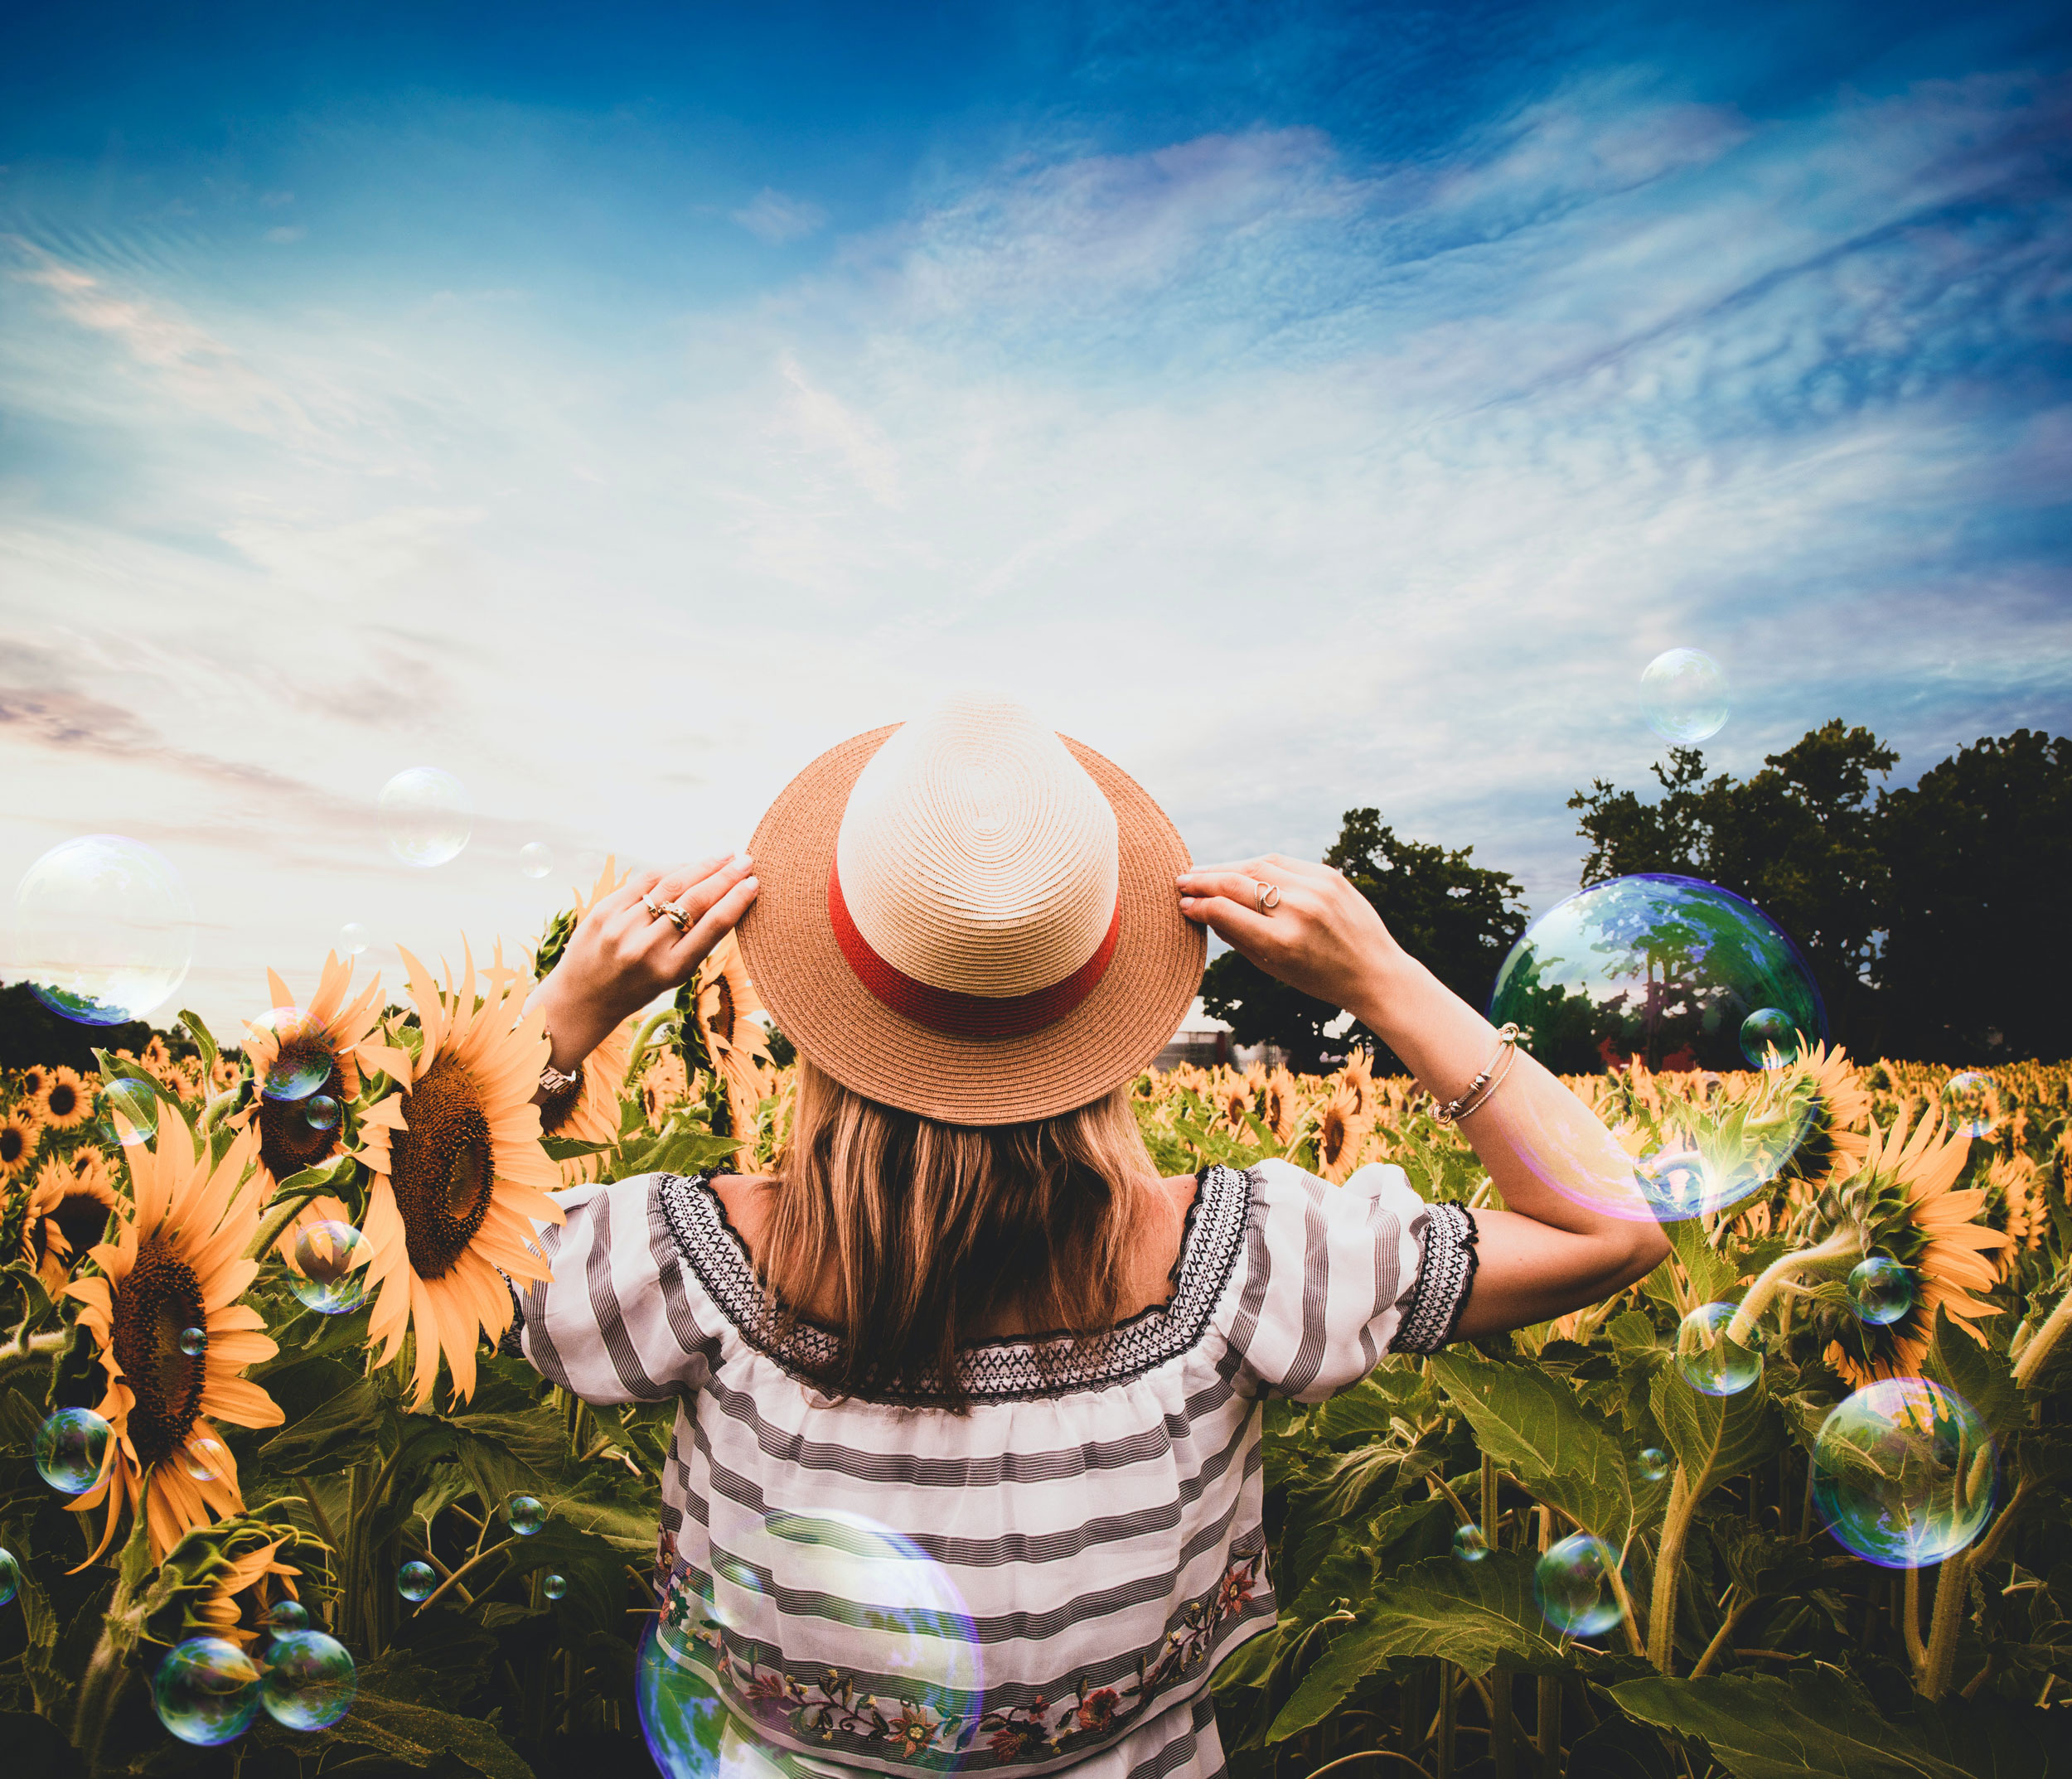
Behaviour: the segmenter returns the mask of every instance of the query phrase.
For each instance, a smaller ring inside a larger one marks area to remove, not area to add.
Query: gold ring
[[[665,906],[656,901],[651,892],[641,897],[641,905],[650,915],[651,920],[662,917],[666,911]]]
[[[670,919],[681,934],[688,931],[692,922],[680,898],[676,902],[663,906],[660,911]]]
[[[1281,901],[1280,887],[1254,879],[1256,901],[1258,911],[1263,914],[1271,914]]]

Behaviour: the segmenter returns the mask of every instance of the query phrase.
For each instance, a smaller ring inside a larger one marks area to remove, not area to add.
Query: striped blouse
[[[591,1402],[679,1400],[663,1484],[655,1584],[661,1620],[646,1660],[728,1704],[727,1736],[747,1772],[1075,1772],[1075,1779],[1158,1779],[1222,1771],[1208,1679],[1222,1659],[1276,1617],[1262,1526],[1261,1397],[1319,1400],[1358,1383],[1388,1350],[1431,1351],[1451,1336],[1473,1273],[1474,1222],[1460,1206],[1424,1204],[1397,1168],[1369,1165],[1338,1187],[1276,1160],[1242,1172],[1216,1166],[1202,1175],[1166,1301],[1089,1340],[982,1342],[961,1354],[970,1413],[956,1416],[925,1399],[828,1400],[801,1373],[834,1337],[806,1326],[783,1337],[715,1192],[704,1181],[659,1174],[558,1193],[568,1221],[540,1231],[555,1278],[523,1293],[521,1351],[544,1375]]]

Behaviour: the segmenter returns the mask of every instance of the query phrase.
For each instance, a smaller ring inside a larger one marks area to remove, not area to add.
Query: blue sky
[[[653,862],[740,841],[779,784],[819,747],[962,684],[1005,687],[1136,771],[1206,858],[1259,847],[1317,853],[1353,804],[1518,873],[1542,907],[1575,885],[1571,790],[1598,776],[1637,783],[1661,749],[1639,716],[1639,670],[1668,646],[1709,649],[1732,680],[1734,716],[1707,753],[1738,771],[1832,715],[1869,724],[1902,749],[1901,780],[1981,734],[2072,727],[2072,34],[2050,8],[1176,6],[782,6],[617,10],[601,21],[545,7],[96,9],[17,21],[0,105],[0,877],[77,832],[131,833],[174,859],[203,914],[188,1003],[230,1019],[276,965],[299,982],[346,919],[432,953],[530,933],[578,869],[607,850]],[[391,772],[423,763],[457,773],[477,810],[468,850],[435,872],[400,867],[382,848],[374,799]],[[544,883],[516,872],[529,839],[557,855]]]

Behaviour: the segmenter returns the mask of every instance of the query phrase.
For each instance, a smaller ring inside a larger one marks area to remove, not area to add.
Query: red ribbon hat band
[[[1038,1031],[1062,1018],[1082,1003],[1100,981],[1115,955],[1121,929],[1120,897],[1103,938],[1092,956],[1072,974],[1048,987],[1014,997],[981,996],[938,988],[917,980],[879,955],[855,925],[842,895],[838,866],[830,866],[828,897],[829,914],[836,942],[855,975],[876,999],[895,1013],[947,1036],[1009,1038]]]

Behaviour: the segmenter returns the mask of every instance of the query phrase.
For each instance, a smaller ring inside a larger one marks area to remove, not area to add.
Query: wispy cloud
[[[815,234],[827,224],[827,211],[816,203],[765,186],[745,205],[729,213],[731,220],[762,241],[773,245],[785,244]]]

